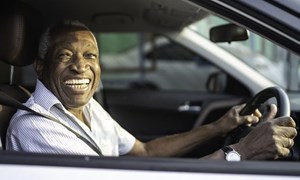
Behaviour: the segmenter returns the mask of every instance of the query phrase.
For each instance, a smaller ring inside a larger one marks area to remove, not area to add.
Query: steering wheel
[[[270,87],[263,90],[257,94],[247,102],[245,107],[240,111],[240,115],[249,115],[251,114],[264,103],[269,99],[274,97],[275,98],[276,98],[278,110],[276,116],[274,117],[286,116],[290,116],[290,104],[289,99],[287,95],[284,90],[279,87]],[[250,127],[245,125],[241,125],[232,131],[225,140],[224,142],[224,146],[236,143],[243,137],[247,135],[254,127]],[[285,159],[292,159],[297,160],[299,159],[299,155],[294,147],[290,150],[290,152],[289,156]]]

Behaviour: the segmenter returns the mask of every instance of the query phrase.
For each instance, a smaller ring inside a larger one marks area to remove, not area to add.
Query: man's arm
[[[244,106],[243,104],[239,106],[235,106],[230,110],[222,117],[217,121],[194,129],[190,131],[184,133],[167,136],[150,141],[146,143],[136,140],[135,144],[131,151],[128,153],[129,155],[148,156],[159,156],[164,157],[175,156],[179,156],[191,151],[196,147],[216,137],[220,137],[224,136],[239,125],[243,124],[254,123],[258,122],[258,116],[260,116],[260,112],[256,112],[256,116],[239,116],[239,112]]]
[[[257,160],[268,159],[276,159],[280,157],[284,157],[289,154],[289,150],[293,145],[293,139],[297,134],[295,123],[291,117],[282,117],[273,119],[277,111],[276,106],[272,106],[272,107],[264,122],[262,122],[244,138],[237,144],[231,145],[236,151],[240,153],[242,159],[253,159]],[[137,140],[133,148],[129,153],[130,155],[151,156],[177,156],[188,152],[197,146],[217,136],[223,135],[224,132],[220,131],[218,124],[212,123],[185,133],[164,137],[145,143],[138,141]],[[209,155],[202,158],[206,159],[224,159],[224,153],[221,149]]]
[[[220,136],[213,124],[202,126],[198,128],[188,132],[167,136],[150,141],[146,143],[136,140],[135,144],[133,148],[129,153],[129,155],[148,156],[158,156],[162,157],[179,156],[184,154],[190,151],[199,145],[215,137]]]

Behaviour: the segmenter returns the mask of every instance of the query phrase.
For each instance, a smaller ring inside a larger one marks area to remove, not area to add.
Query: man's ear
[[[44,79],[42,78],[43,76],[43,70],[45,65],[44,60],[38,57],[37,57],[34,62],[33,65],[34,68],[36,72],[39,79],[40,80]]]

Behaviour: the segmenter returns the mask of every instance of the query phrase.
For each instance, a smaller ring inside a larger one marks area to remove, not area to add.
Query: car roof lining
[[[96,0],[80,1],[66,0],[62,1],[58,0],[45,0],[41,1],[31,0],[21,0],[24,2],[39,10],[43,15],[45,23],[48,24],[63,18],[67,19],[71,18],[76,19],[86,24],[93,32],[133,32],[137,31],[142,32],[155,32],[176,31],[181,30],[182,27],[206,16],[208,14],[195,4],[188,1],[160,0],[130,0],[125,2],[117,0]],[[57,13],[53,13],[54,10]]]

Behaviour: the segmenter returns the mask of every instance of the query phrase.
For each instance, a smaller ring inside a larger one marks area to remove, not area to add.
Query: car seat
[[[2,67],[6,67],[5,64],[9,64],[7,66],[10,70],[10,78],[0,83],[0,91],[12,97],[21,102],[25,102],[30,96],[30,92],[22,86],[14,83],[13,72],[15,66],[25,66],[31,64],[36,56],[38,51],[38,44],[40,33],[42,28],[40,19],[41,16],[35,10],[23,3],[16,1],[6,3],[8,4],[0,7],[0,53],[0,61],[5,63]],[[0,105],[0,149],[5,149],[5,145],[6,133],[9,123],[12,116],[16,111],[16,109]]]

